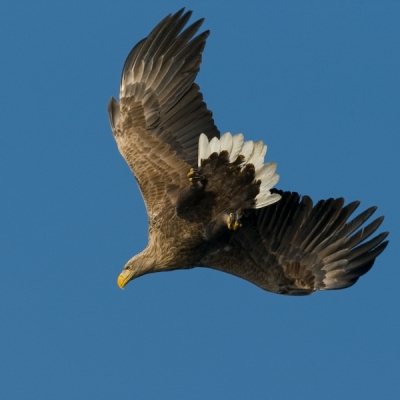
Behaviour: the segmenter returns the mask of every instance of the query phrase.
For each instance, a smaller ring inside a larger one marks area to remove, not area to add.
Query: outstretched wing
[[[243,226],[233,235],[228,247],[215,254],[209,255],[203,260],[202,265],[233,274],[249,281],[266,290],[280,294],[297,295],[310,294],[317,290],[342,289],[352,285],[371,268],[376,258],[384,249],[388,242],[384,240],[389,232],[382,233],[365,242],[365,241],[381,224],[383,217],[377,218],[362,229],[358,229],[375,211],[377,207],[371,207],[350,221],[346,222],[360,203],[356,201],[344,206],[344,198],[319,201],[314,207],[310,198],[306,196],[301,197],[296,193],[275,191],[283,197],[280,201],[267,207],[257,210],[243,221]]]
[[[167,194],[187,184],[187,174],[190,168],[197,166],[198,138],[201,133],[205,133],[209,139],[220,134],[213,121],[212,114],[207,108],[197,85],[194,80],[200,68],[201,56],[209,31],[204,32],[193,38],[204,20],[199,20],[181,32],[191,15],[190,11],[183,14],[183,9],[178,12],[163,19],[146,38],[139,42],[130,52],[123,69],[120,88],[120,103],[111,97],[108,109],[111,126],[120,152],[127,162],[136,178],[142,193],[150,219],[156,216],[167,204],[171,204],[173,196]]]

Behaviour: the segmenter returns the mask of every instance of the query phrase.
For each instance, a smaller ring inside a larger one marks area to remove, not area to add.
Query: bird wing
[[[183,9],[173,15],[169,15],[156,26],[147,38],[140,41],[132,50],[126,59],[122,74],[120,89],[120,103],[111,97],[108,108],[111,127],[120,152],[130,167],[137,181],[143,196],[150,219],[154,218],[166,205],[173,203],[179,189],[188,183],[187,177],[190,167],[197,167],[198,145],[198,137],[203,132],[208,138],[219,137],[219,133],[213,121],[212,114],[207,108],[197,85],[194,80],[199,70],[203,51],[209,31],[204,32],[193,38],[204,20],[199,20],[182,31],[192,12],[183,13]]]
[[[311,200],[308,196],[300,197],[297,193],[276,191],[283,198],[276,203],[264,208],[256,210],[243,221],[243,226],[234,233],[228,246],[220,252],[208,255],[203,260],[201,265],[233,274],[251,282],[264,289],[275,293],[293,295],[310,294],[317,290],[342,289],[352,285],[371,268],[376,258],[384,249],[388,242],[384,240],[389,232],[384,232],[367,241],[366,240],[381,224],[383,217],[377,218],[362,229],[358,229],[375,211],[377,207],[371,207],[348,222],[349,217],[359,205],[358,201],[350,203],[344,207],[344,198],[321,200],[314,207]]]

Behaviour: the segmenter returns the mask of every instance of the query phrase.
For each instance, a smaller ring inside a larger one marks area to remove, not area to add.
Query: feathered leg
[[[190,184],[186,187],[180,191],[178,199],[176,203],[176,211],[178,216],[182,218],[186,218],[192,213],[193,209],[199,202],[203,197],[205,186],[204,177],[199,173],[197,169],[191,168],[188,174],[188,177]]]

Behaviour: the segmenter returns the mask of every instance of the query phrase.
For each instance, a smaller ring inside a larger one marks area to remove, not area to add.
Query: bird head
[[[126,286],[127,283],[136,278],[143,275],[154,271],[153,263],[151,261],[146,255],[144,251],[143,253],[138,254],[131,259],[127,262],[119,276],[118,275],[117,282],[118,286],[122,289]]]

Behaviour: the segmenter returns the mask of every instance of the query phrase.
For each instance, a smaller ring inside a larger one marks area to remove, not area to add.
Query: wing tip
[[[120,111],[119,102],[113,97],[111,97],[108,103],[108,112],[110,124],[113,131],[114,131],[115,127],[118,125],[120,116]]]

